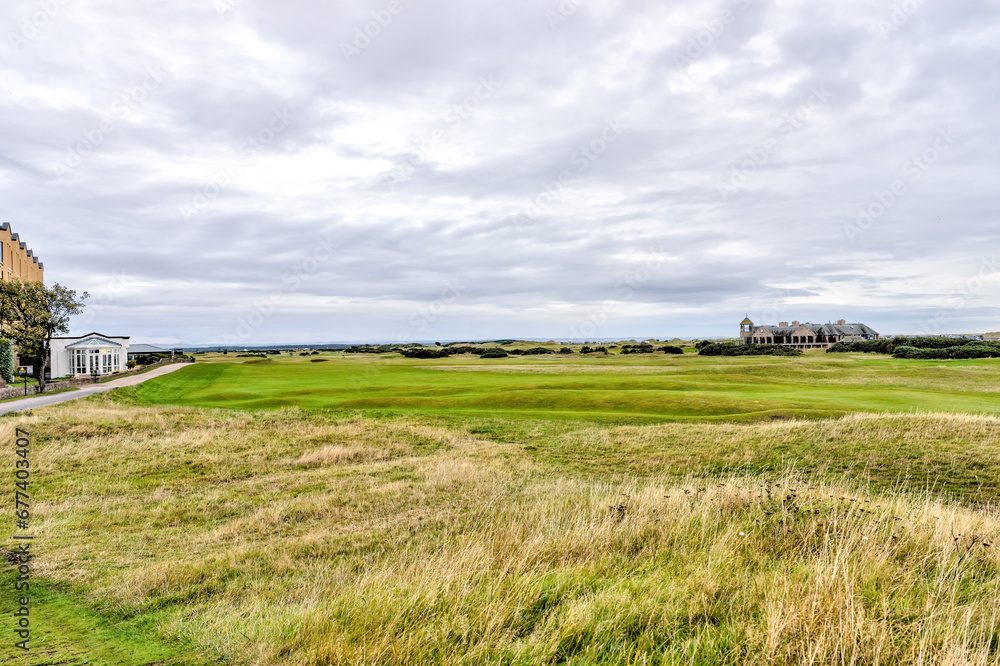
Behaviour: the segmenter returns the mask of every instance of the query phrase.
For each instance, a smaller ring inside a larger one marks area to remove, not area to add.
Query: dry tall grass
[[[614,446],[680,456],[672,442],[683,434],[699,442],[713,428],[723,447],[860,439],[899,448],[900,432],[922,432],[961,446],[995,437],[1000,420],[985,418],[870,416],[827,422],[728,426],[683,424],[583,431],[540,443],[529,455],[523,441],[493,441],[412,419],[337,418],[290,411],[257,415],[184,409],[125,407],[95,400],[8,419],[0,427],[0,437],[11,438],[15,424],[32,431],[36,439],[37,531],[46,553],[37,563],[39,575],[79,585],[82,603],[122,616],[155,616],[159,632],[182,637],[234,663],[257,664],[660,664],[1000,664],[1000,512],[946,501],[908,486],[877,492],[863,483],[789,469],[776,473],[684,476],[678,466],[625,474],[614,464],[602,471],[595,451]],[[588,467],[564,464],[567,450],[596,458]],[[908,450],[918,458],[940,443],[912,440]]]

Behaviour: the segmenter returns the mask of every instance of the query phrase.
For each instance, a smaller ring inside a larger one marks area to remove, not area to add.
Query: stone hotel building
[[[850,342],[879,339],[879,334],[865,324],[859,323],[848,324],[845,320],[840,320],[835,323],[820,324],[793,322],[782,322],[777,325],[763,325],[755,324],[747,317],[740,324],[740,343],[745,344],[776,344],[802,349],[827,348],[838,342]]]

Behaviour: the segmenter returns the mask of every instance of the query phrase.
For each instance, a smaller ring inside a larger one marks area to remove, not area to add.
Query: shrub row
[[[894,358],[913,359],[965,359],[988,358],[1000,358],[1000,347],[982,343],[974,343],[954,346],[949,348],[920,348],[902,345],[896,347],[893,354]]]
[[[626,344],[622,345],[620,354],[636,354],[653,353],[654,349],[651,344],[643,343],[634,345]]]
[[[712,356],[738,356],[759,355],[782,356],[797,356],[802,355],[803,351],[782,345],[754,344],[716,343],[709,342],[706,344],[699,343],[699,355]]]
[[[992,351],[1000,350],[1000,341],[973,341],[957,338],[933,337],[916,337],[898,336],[898,337],[849,343],[839,342],[828,348],[826,353],[838,353],[851,352],[891,354],[899,358],[983,358],[992,357]],[[908,350],[926,350],[929,354],[922,356]],[[908,349],[900,354],[896,352],[902,348]],[[965,351],[951,351],[960,349]]]

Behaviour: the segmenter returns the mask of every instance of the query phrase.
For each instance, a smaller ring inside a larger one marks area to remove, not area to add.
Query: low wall
[[[5,400],[13,398],[21,397],[25,395],[25,386],[10,385],[6,388],[0,389],[0,400]],[[70,381],[62,381],[54,383],[48,383],[45,385],[46,393],[72,387],[77,383]],[[36,395],[38,391],[38,386],[27,386],[27,395]]]

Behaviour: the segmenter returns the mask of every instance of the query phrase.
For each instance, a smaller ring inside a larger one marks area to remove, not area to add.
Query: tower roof
[[[748,315],[741,323],[740,325],[753,325],[753,322],[749,319]]]

